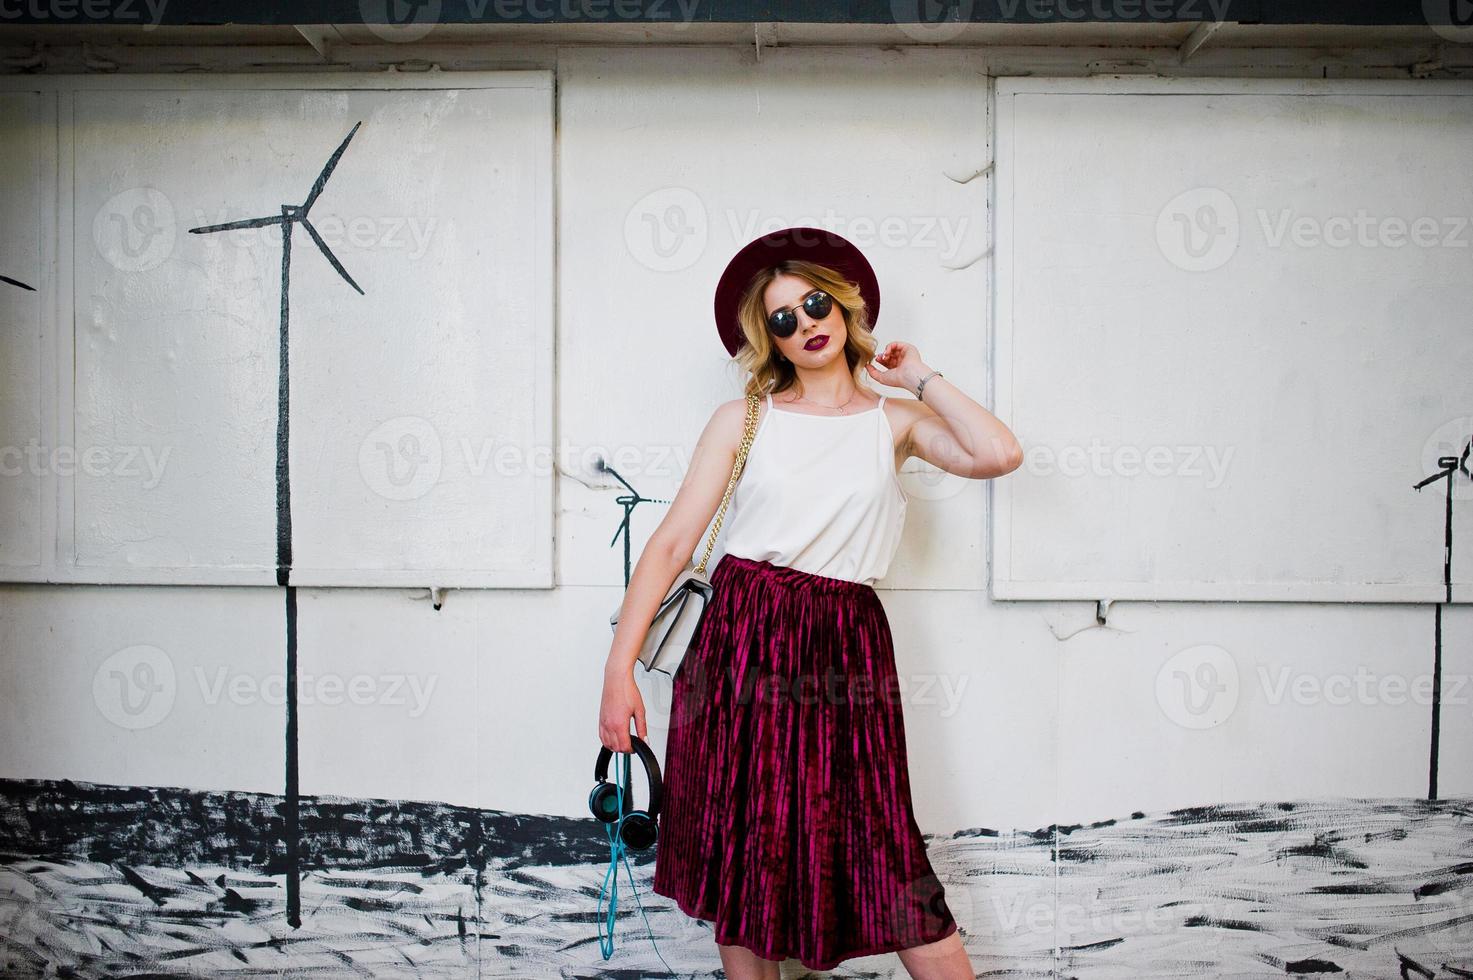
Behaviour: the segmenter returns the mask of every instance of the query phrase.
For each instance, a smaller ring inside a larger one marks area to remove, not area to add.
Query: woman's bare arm
[[[605,675],[631,676],[646,632],[673,581],[702,544],[702,539],[728,486],[735,456],[741,442],[746,412],[746,399],[738,399],[718,405],[698,440],[689,468],[666,515],[650,537],[633,569],[606,665]]]
[[[923,401],[906,401],[903,408],[909,412],[910,420],[905,437],[905,455],[914,455],[949,473],[971,479],[988,479],[1014,472],[1023,462],[1022,450],[1011,430],[994,415],[940,375],[927,382]]]
[[[901,459],[914,455],[947,472],[970,479],[989,479],[1015,471],[1023,463],[1023,452],[1014,434],[1002,421],[938,373],[926,383],[923,400],[896,399],[895,404],[902,413]],[[903,341],[891,341],[865,366],[872,379],[914,392],[918,383],[932,373],[913,344]]]

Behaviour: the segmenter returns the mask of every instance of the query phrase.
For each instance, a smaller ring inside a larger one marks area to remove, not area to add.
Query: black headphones
[[[632,767],[626,764],[626,779],[623,791],[624,813],[619,828],[619,835],[624,844],[634,850],[644,850],[654,845],[657,837],[657,821],[662,795],[662,781],[658,761],[649,746],[637,736],[630,735],[632,747],[644,766],[650,793],[649,808],[642,810],[633,810],[633,796],[629,778]],[[599,752],[594,773],[597,783],[590,793],[589,804],[593,816],[602,822],[611,824],[620,822],[618,784],[607,782],[608,769],[614,751],[604,745]]]

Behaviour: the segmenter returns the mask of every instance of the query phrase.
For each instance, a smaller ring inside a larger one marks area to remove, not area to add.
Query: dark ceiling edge
[[[725,0],[407,0],[232,0],[15,0],[0,5],[0,26],[132,26],[391,25],[408,30],[428,29],[437,24],[573,23],[743,23],[766,22],[844,24],[953,23],[1021,24],[1116,23],[1131,25],[1225,21],[1262,25],[1425,26],[1435,17],[1439,26],[1458,26],[1451,11],[1460,0],[941,0]],[[410,9],[406,18],[388,16],[403,5]]]

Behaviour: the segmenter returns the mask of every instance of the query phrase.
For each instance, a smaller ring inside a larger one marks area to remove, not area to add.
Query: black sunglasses
[[[829,315],[833,307],[833,298],[821,289],[815,289],[805,296],[801,304],[809,316],[815,320],[821,320]],[[779,338],[787,338],[797,330],[798,320],[796,314],[792,309],[784,308],[768,315],[767,324],[770,331]]]

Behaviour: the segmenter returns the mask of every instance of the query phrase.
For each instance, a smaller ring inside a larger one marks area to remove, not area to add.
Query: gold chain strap
[[[714,543],[721,527],[727,505],[744,466],[747,455],[754,438],[759,401],[756,394],[748,394],[747,399],[748,403],[743,436],[726,490],[719,508],[702,558],[696,570],[701,574],[705,574],[707,562],[714,547]]]

